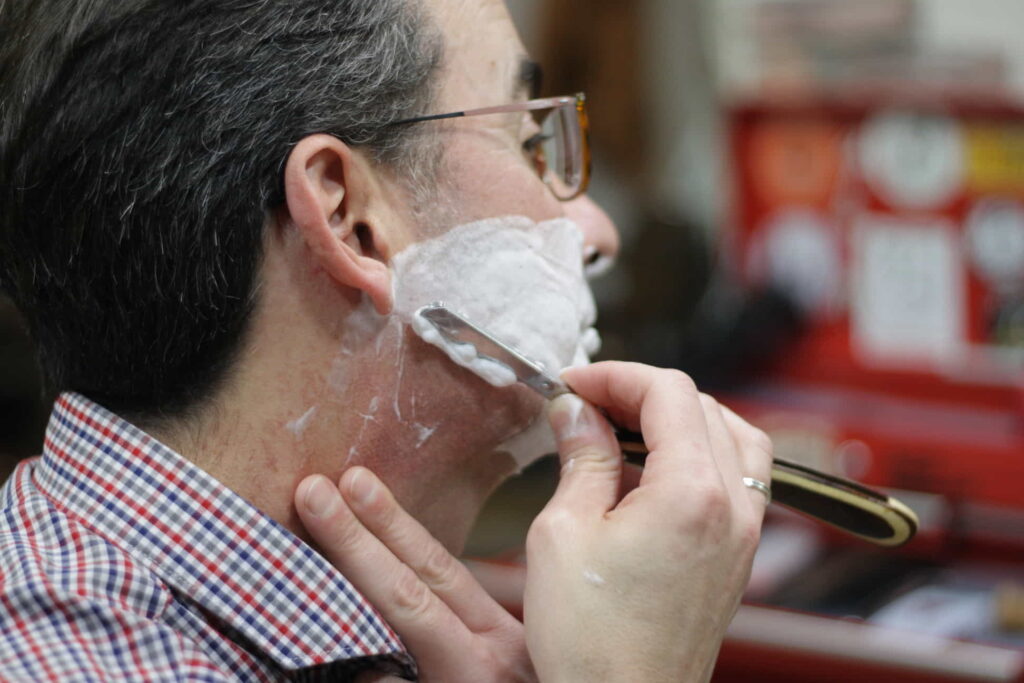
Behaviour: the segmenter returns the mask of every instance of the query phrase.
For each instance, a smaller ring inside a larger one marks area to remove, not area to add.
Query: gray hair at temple
[[[283,201],[282,167],[293,145],[308,134],[329,132],[403,178],[425,178],[438,163],[436,151],[418,127],[387,125],[425,112],[432,104],[444,41],[420,0],[9,0],[0,2],[0,282],[27,318],[50,390],[76,390],[137,421],[183,416],[216,393],[243,345],[258,291],[263,236]]]

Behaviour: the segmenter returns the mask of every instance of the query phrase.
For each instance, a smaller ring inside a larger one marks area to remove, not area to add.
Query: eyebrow
[[[527,57],[521,57],[518,72],[513,85],[513,99],[524,92],[530,98],[538,98],[541,87],[543,75],[541,65]]]

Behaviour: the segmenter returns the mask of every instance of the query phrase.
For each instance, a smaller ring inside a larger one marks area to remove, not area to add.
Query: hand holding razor
[[[772,470],[770,500],[875,544],[893,547],[904,544],[915,535],[918,525],[917,515],[900,501],[852,481],[818,471],[800,464],[774,457]],[[551,376],[540,366],[441,304],[434,304],[420,309],[416,314],[431,323],[443,337],[452,342],[474,345],[478,355],[508,367],[515,373],[517,380],[549,400],[572,391],[561,379]],[[641,434],[616,428],[616,436],[626,461],[642,465],[648,453]]]

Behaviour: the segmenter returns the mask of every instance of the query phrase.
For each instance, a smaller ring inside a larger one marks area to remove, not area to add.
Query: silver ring
[[[747,487],[758,491],[764,495],[766,499],[766,504],[770,503],[772,498],[770,487],[762,481],[749,477],[742,477],[742,483]]]

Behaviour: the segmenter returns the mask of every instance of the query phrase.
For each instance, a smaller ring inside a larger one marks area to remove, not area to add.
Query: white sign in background
[[[873,116],[864,122],[858,138],[859,164],[866,179],[876,192],[890,204],[902,208],[928,209],[939,207],[953,199],[963,183],[964,147],[959,122],[946,116],[910,112],[888,111]]]
[[[886,365],[893,363],[905,365],[943,366],[956,359],[964,350],[966,344],[965,317],[965,275],[960,253],[960,237],[951,222],[940,218],[914,220],[868,215],[856,220],[853,229],[851,276],[851,338],[854,350],[865,362]]]

